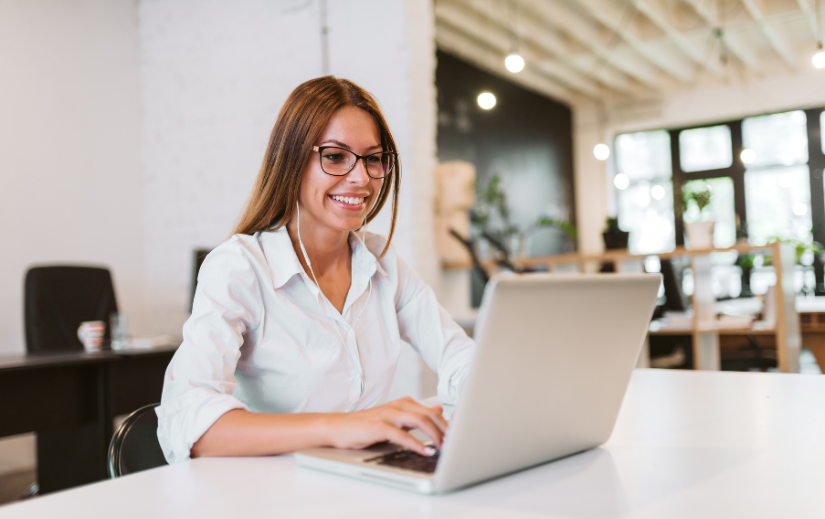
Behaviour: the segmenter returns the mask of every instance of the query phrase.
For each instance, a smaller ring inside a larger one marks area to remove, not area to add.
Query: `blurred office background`
[[[814,0],[441,0],[0,0],[0,239],[0,354],[24,353],[22,277],[31,265],[74,264],[106,266],[112,273],[122,314],[128,315],[129,333],[138,336],[178,335],[189,310],[194,250],[213,248],[228,237],[250,191],[280,105],[297,84],[325,73],[352,79],[377,95],[399,144],[405,172],[395,245],[433,287],[456,320],[472,324],[479,289],[460,246],[445,253],[443,220],[451,210],[485,262],[496,254],[480,233],[479,216],[504,233],[511,258],[602,252],[606,217],[617,217],[620,229],[630,232],[629,252],[642,255],[666,252],[685,244],[681,200],[684,192],[711,186],[716,248],[781,239],[801,244],[825,241],[825,200],[822,173],[825,150],[825,54],[821,54],[825,3]],[[464,205],[450,210],[452,192],[439,190],[438,163],[470,165],[458,170],[478,199],[472,216]],[[32,435],[0,440],[0,475],[29,470],[34,462]],[[432,388],[433,375],[407,350],[393,394],[421,396]],[[798,277],[799,292],[822,293],[821,263],[812,251]],[[722,300],[742,295],[741,274],[734,254],[728,274],[713,286]],[[483,197],[495,187],[506,196],[506,222]],[[759,277],[761,263],[754,269],[753,293],[764,294],[771,281],[769,273]],[[523,58],[524,69],[511,73],[504,60],[513,53]],[[380,233],[389,227],[386,211],[369,229]]]

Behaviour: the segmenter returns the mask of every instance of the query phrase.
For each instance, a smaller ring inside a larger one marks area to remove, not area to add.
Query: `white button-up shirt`
[[[351,233],[352,261],[352,283],[341,314],[331,305],[301,266],[285,228],[278,231],[234,236],[209,254],[200,269],[192,314],[182,329],[184,338],[166,372],[161,404],[157,409],[159,420],[158,435],[165,457],[171,463],[189,459],[191,447],[221,415],[233,409],[246,409],[255,412],[280,413],[357,411],[385,403],[394,378],[402,341],[409,343],[439,376],[438,395],[442,403],[455,404],[474,351],[474,343],[438,304],[432,290],[391,248],[380,262],[375,260],[387,241],[384,237],[367,233],[364,244]]]

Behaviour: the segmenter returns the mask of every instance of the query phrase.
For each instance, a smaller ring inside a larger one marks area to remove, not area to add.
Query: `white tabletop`
[[[424,496],[297,467],[290,456],[243,459],[200,459],[83,487],[0,508],[1,519],[56,517],[143,519],[215,517],[245,519],[253,517],[351,518],[536,518],[540,517],[589,518],[627,517],[638,518],[800,518],[825,516],[825,376],[811,375],[636,370],[614,433],[607,445],[594,450],[445,496]]]

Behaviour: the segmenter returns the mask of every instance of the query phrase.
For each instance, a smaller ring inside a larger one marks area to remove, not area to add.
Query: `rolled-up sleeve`
[[[465,379],[468,373],[475,350],[475,343],[439,304],[433,291],[414,270],[399,257],[398,262],[398,284],[395,301],[401,339],[408,343],[421,355],[428,367],[438,374],[438,397],[440,402],[447,405],[456,405]]]
[[[220,416],[233,409],[246,409],[245,405],[233,395],[237,382],[234,374],[246,332],[257,327],[263,307],[260,283],[247,255],[253,253],[236,240],[230,240],[209,254],[200,269],[192,314],[183,327],[183,340],[166,371],[161,404],[156,410],[159,419],[158,438],[167,461],[173,463],[189,459],[192,446],[214,423]]]

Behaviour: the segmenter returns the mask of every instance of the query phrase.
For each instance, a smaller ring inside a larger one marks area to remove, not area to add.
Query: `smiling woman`
[[[291,94],[278,116],[252,196],[233,236],[207,256],[201,268],[191,316],[184,326],[184,340],[167,370],[161,405],[158,409],[158,438],[170,464],[194,456],[271,455],[320,446],[359,448],[389,440],[427,456],[436,452],[407,433],[419,428],[439,449],[447,426],[440,404],[429,408],[408,398],[387,402],[403,342],[409,343],[439,376],[438,395],[441,403],[456,404],[474,351],[474,343],[436,302],[434,293],[396,253],[390,242],[394,231],[401,169],[392,135],[373,97],[354,83],[328,76],[304,83]],[[392,193],[392,221],[389,237],[359,231],[379,212]]]
[[[245,212],[235,230],[235,234],[252,234],[268,229],[274,225],[276,229],[291,221],[298,197],[301,176],[308,170],[314,170],[312,158],[313,152],[322,158],[317,164],[320,169],[325,158],[320,146],[336,147],[352,153],[351,146],[335,138],[343,129],[343,125],[350,123],[353,135],[360,140],[370,141],[368,150],[385,151],[394,155],[398,151],[388,126],[377,104],[370,94],[350,81],[328,76],[304,83],[294,90],[282,108],[272,133],[263,164]],[[391,171],[371,201],[371,206],[361,223],[369,223],[384,206],[392,185],[392,218],[387,243],[388,248],[395,229],[401,168],[399,163]],[[354,167],[355,160],[348,164]],[[342,173],[327,173],[336,176]]]

